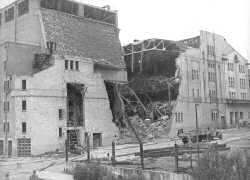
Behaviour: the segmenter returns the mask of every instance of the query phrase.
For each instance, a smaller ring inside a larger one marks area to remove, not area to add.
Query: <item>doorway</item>
[[[12,141],[10,139],[8,142],[8,156],[11,157],[12,155]]]
[[[102,145],[102,134],[100,133],[93,133],[93,146],[94,148],[99,147],[103,146]]]
[[[4,141],[2,140],[0,140],[0,155],[3,155],[4,147]]]

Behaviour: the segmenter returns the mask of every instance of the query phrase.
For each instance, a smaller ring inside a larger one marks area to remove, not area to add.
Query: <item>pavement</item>
[[[28,180],[30,175],[32,174],[33,170],[38,170],[42,169],[46,171],[51,172],[63,173],[66,166],[65,159],[63,156],[57,157],[59,156],[49,157],[39,157],[17,158],[7,158],[9,159],[0,158],[0,180],[4,180],[4,176],[8,171],[10,175],[10,180]],[[245,129],[233,129],[223,130],[223,139],[221,140],[213,141],[221,144],[226,143],[228,147],[235,148],[240,148],[248,150],[250,153],[250,129]],[[122,160],[131,160],[135,158],[134,153],[139,151],[139,144],[126,144],[124,145],[116,145],[116,152],[117,160],[121,161]],[[181,144],[180,140],[170,139],[162,138],[164,139],[157,139],[153,141],[144,144],[144,150],[149,149],[162,148],[166,147],[173,146],[176,141],[178,145],[180,142]],[[91,151],[91,158],[107,158],[107,153],[112,154],[112,149],[111,145],[106,147],[102,147]],[[73,156],[69,158],[69,162],[76,161],[86,160],[86,156],[84,153],[83,155]],[[67,167],[71,165],[70,162]]]

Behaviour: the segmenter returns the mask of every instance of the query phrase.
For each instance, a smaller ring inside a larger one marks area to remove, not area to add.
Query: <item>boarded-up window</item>
[[[31,139],[27,138],[19,138],[21,139],[17,139],[17,155],[20,157],[26,157],[31,155]]]
[[[18,4],[18,16],[21,16],[29,12],[29,0],[25,0],[21,2]]]
[[[14,7],[12,7],[8,9],[5,11],[5,22],[8,22],[14,19]]]

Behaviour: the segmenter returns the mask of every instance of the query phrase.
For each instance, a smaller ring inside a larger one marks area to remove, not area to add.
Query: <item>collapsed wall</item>
[[[124,57],[128,74],[128,84],[118,85],[111,82],[106,82],[107,91],[110,99],[110,103],[113,115],[113,122],[121,129],[127,128],[126,119],[130,119],[137,130],[145,139],[149,135],[153,136],[166,135],[169,131],[173,109],[175,105],[178,96],[180,79],[179,74],[179,68],[177,67],[176,60],[185,48],[176,42],[164,40],[153,39],[140,42],[135,42],[134,44],[130,44],[124,47],[125,56]],[[131,135],[131,132],[126,131],[126,135]],[[159,132],[158,135],[151,135],[155,132]]]

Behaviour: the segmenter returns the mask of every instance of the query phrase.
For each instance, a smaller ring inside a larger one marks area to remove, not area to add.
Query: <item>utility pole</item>
[[[198,119],[198,115],[197,108],[199,105],[200,104],[195,104],[195,108],[196,118],[196,134],[197,148],[198,161],[198,163],[200,159],[199,154],[199,132]]]

